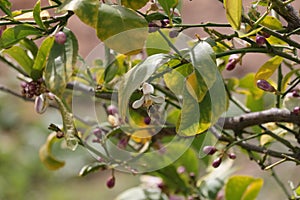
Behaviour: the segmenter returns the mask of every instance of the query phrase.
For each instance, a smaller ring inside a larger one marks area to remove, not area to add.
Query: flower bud
[[[148,29],[149,27],[148,31],[149,33],[156,32],[159,28],[160,27],[156,24],[152,22],[151,21],[148,25]]]
[[[203,151],[205,154],[209,155],[213,155],[217,150],[214,146],[204,146]]]
[[[111,177],[110,176],[108,180],[107,178],[106,185],[109,189],[110,189],[114,187],[115,185],[115,178],[116,177],[112,176]]]
[[[265,91],[270,92],[275,92],[276,90],[269,82],[263,79],[259,79],[261,80],[258,80],[256,84],[257,84],[257,87]]]
[[[232,153],[229,153],[228,156],[229,158],[234,160],[235,158],[236,160],[236,154]]]
[[[179,35],[179,31],[177,30],[173,30],[169,32],[169,37],[171,38],[175,38]]]
[[[42,94],[36,97],[34,106],[35,110],[38,114],[43,114],[46,110],[48,106],[49,102],[48,104],[48,100],[49,99],[45,98],[44,94]]]
[[[59,32],[55,34],[55,42],[59,44],[64,44],[66,42],[67,38],[66,34],[64,32],[60,31]]]
[[[261,35],[257,35],[256,38],[256,44],[257,42],[258,46],[261,46],[265,44],[266,42],[266,38],[265,37]]]
[[[239,60],[239,56],[237,54],[234,54],[230,55],[230,56],[228,60],[228,64],[227,62],[225,69],[226,67],[226,70],[230,71],[234,69]]]
[[[183,174],[186,170],[184,166],[179,166],[177,169],[177,173],[179,174]]]
[[[294,107],[294,108],[292,112],[293,114],[298,115],[300,114],[300,107],[298,106]]]
[[[114,115],[118,113],[118,108],[114,105],[109,105],[107,108],[107,113],[110,115]]]
[[[220,165],[222,161],[222,159],[223,158],[219,157],[217,158],[213,161],[212,165],[214,168],[218,168]]]
[[[151,123],[151,118],[148,116],[144,118],[144,123],[148,125]]]

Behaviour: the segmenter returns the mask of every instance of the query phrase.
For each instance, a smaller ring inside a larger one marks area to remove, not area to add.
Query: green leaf
[[[33,16],[35,21],[40,28],[45,29],[46,29],[44,24],[40,15],[41,11],[41,4],[40,0],[38,0],[35,5],[33,11]]]
[[[141,86],[141,84],[145,82],[155,71],[156,73],[157,68],[164,64],[168,59],[168,55],[164,54],[156,54],[146,58],[145,60],[137,65],[126,73],[122,82],[120,85],[118,96],[119,106],[120,115],[125,118],[127,112],[128,106],[129,101],[132,93]]]
[[[49,135],[45,144],[40,148],[39,152],[39,156],[42,163],[50,170],[56,170],[64,166],[66,162],[62,161],[61,161],[55,158],[51,152],[52,147],[54,143],[58,141],[57,137],[56,136],[56,132],[54,132]]]
[[[276,17],[270,16],[266,16],[261,22],[260,24],[273,30],[282,30],[283,28],[282,24]]]
[[[240,27],[242,16],[242,0],[223,0],[226,13],[226,17],[228,21],[232,27],[233,29],[238,30],[240,29]]]
[[[11,10],[11,5],[12,5],[10,1],[8,0],[0,0],[0,9],[7,15],[11,17],[12,17],[12,14],[10,8]]]
[[[23,47],[17,46],[12,46],[11,48],[7,49],[6,49],[2,52],[7,54],[15,60],[24,70],[28,75],[32,72],[31,71],[33,64],[33,60],[28,56],[27,51],[22,48]]]
[[[0,49],[7,48],[8,48],[12,46],[28,36],[33,35],[42,35],[42,32],[38,29],[32,26],[28,25],[25,25],[21,24],[23,25],[19,25],[6,29],[3,33],[0,39]]]
[[[225,193],[226,199],[235,200],[255,200],[263,184],[263,179],[259,178],[255,178],[248,176],[232,176],[228,181],[226,184],[225,189]]]
[[[66,42],[62,45],[57,43],[54,43],[48,57],[48,60],[45,71],[45,82],[47,87],[50,91],[58,96],[62,96],[62,95],[65,90],[67,84],[70,79],[73,72],[74,66],[76,64],[78,52],[78,43],[76,38],[74,34],[69,30],[65,28],[63,31],[66,34],[67,38]]]
[[[190,53],[191,61],[194,67],[197,72],[195,77],[197,80],[197,84],[191,84],[194,86],[199,88],[196,89],[194,88],[195,93],[198,94],[198,101],[200,102],[203,97],[204,97],[206,93],[212,86],[216,80],[218,70],[217,67],[215,60],[216,60],[214,52],[210,45],[206,42],[199,42],[199,43],[195,45],[192,49]]]
[[[42,77],[43,71],[46,65],[47,59],[50,52],[53,44],[54,42],[54,38],[53,36],[49,36],[43,41],[40,47],[35,60],[33,66],[31,73],[31,78],[35,80],[36,80]]]
[[[148,35],[148,24],[146,20],[135,12],[125,7],[117,5],[113,5],[101,4],[99,11],[99,18],[97,26],[97,34],[98,38],[104,42],[107,47],[112,49],[120,53],[125,54],[135,54],[140,52],[143,47]]]
[[[96,28],[98,19],[98,12],[99,6],[100,4],[98,0],[65,0],[60,6],[58,9],[58,11],[66,11],[66,10],[75,12],[75,13],[79,18],[82,21],[88,25],[94,28]]]
[[[274,57],[270,59],[260,67],[260,68],[255,75],[255,84],[256,82],[256,81],[262,79],[266,80],[270,78],[277,69],[280,64],[282,63],[283,59],[282,57],[278,56],[274,56]]]
[[[121,4],[126,7],[129,8],[136,10],[137,10],[145,6],[149,0],[121,0]]]
[[[25,48],[29,50],[34,58],[36,57],[38,50],[38,48],[36,44],[30,39],[24,38],[24,39],[20,41],[20,45]]]
[[[178,0],[158,0],[159,3],[162,7],[167,15],[170,17],[171,11],[171,9],[177,8],[176,7],[178,4]]]
[[[150,33],[146,41],[146,51],[148,55],[149,56],[154,54],[163,53],[169,53],[171,49],[168,43],[167,42],[157,30],[156,32]],[[164,29],[162,31],[164,35],[168,35],[169,31]],[[172,41],[171,37],[170,40],[171,41]]]

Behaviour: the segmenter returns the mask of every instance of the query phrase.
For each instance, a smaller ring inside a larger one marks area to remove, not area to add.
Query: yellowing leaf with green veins
[[[274,56],[274,57],[270,59],[260,67],[260,68],[255,75],[255,84],[256,82],[256,81],[261,79],[266,80],[270,78],[277,69],[280,64],[282,63],[283,59],[282,57],[278,56]]]
[[[242,0],[223,0],[226,13],[226,17],[228,21],[232,27],[233,29],[237,30],[241,29],[240,28],[242,16]]]
[[[82,21],[86,24],[94,28],[97,26],[98,17],[98,13],[100,4],[98,0],[66,0],[59,6],[58,10],[59,12],[62,11],[66,11],[66,10],[75,12],[75,13],[79,18]]]
[[[228,181],[225,186],[225,193],[226,199],[235,200],[254,200],[256,199],[263,184],[263,179],[259,178],[255,178],[250,176],[232,176]]]
[[[260,24],[273,30],[279,30],[283,29],[283,27],[280,21],[276,18],[272,16],[266,16],[261,22]]]
[[[102,4],[99,8],[98,20],[97,27],[97,35],[100,40],[104,42],[107,47],[112,49],[120,53],[128,55],[135,54],[139,53],[143,47],[148,35],[148,22],[141,16],[132,10],[122,6],[116,5],[112,5]]]
[[[42,163],[50,170],[56,170],[64,166],[66,162],[62,161],[61,161],[55,158],[51,152],[52,146],[54,143],[58,141],[57,137],[55,132],[52,132],[48,137],[46,143],[40,148],[39,152],[39,156]]]

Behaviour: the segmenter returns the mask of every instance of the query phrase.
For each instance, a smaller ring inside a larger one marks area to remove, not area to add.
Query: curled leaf
[[[56,170],[64,166],[65,164],[65,162],[63,161],[61,161],[55,158],[51,152],[52,146],[54,142],[58,140],[56,137],[56,133],[54,132],[52,132],[48,137],[46,143],[40,148],[39,152],[39,156],[42,163],[50,170]]]

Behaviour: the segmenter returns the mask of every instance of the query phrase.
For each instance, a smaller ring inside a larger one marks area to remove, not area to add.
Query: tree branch
[[[293,123],[299,125],[300,125],[300,118],[298,115],[292,114],[289,110],[285,109],[271,108],[271,109],[258,112],[255,112],[243,114],[239,116],[220,118],[217,124],[221,126],[224,129],[228,129],[238,131],[242,130],[247,127],[258,125],[270,122],[284,122]]]

